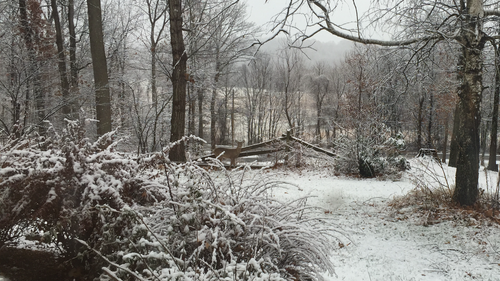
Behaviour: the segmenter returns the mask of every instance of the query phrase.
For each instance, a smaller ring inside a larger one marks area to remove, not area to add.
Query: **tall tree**
[[[500,16],[500,11],[484,11],[483,0],[461,0],[447,3],[440,1],[414,1],[404,2],[398,1],[391,6],[381,9],[385,15],[392,15],[399,25],[405,24],[419,27],[414,37],[408,39],[394,40],[387,40],[367,39],[363,37],[358,25],[357,34],[351,34],[340,31],[330,17],[332,11],[328,2],[318,1],[292,1],[284,11],[285,16],[280,24],[276,25],[277,32],[286,31],[286,27],[294,15],[291,11],[297,11],[298,5],[307,5],[312,15],[317,21],[317,30],[312,31],[313,35],[322,30],[342,38],[365,44],[376,44],[384,46],[401,46],[424,42],[430,43],[439,41],[453,39],[461,45],[461,52],[458,67],[458,77],[461,84],[458,90],[459,99],[458,104],[459,120],[456,138],[459,150],[457,160],[456,187],[453,196],[454,201],[463,205],[470,205],[476,203],[478,192],[479,144],[479,109],[481,101],[483,63],[482,58],[482,52],[488,38],[483,27],[483,22],[487,16]],[[312,36],[306,33],[305,38]],[[392,5],[392,0],[387,2]]]
[[[498,43],[495,41],[493,45],[494,49],[494,55],[495,59],[494,64],[495,79],[494,90],[494,96],[492,118],[492,124],[490,144],[489,156],[489,160],[487,169],[493,171],[498,171],[498,164],[496,163],[497,145],[497,137],[498,119],[500,96],[500,48]]]
[[[74,0],[68,0],[68,11],[67,16],[68,22],[69,44],[69,50],[70,72],[70,98],[72,99],[71,104],[75,106],[74,110],[75,114],[79,107],[77,104],[76,99],[78,91],[79,84],[78,83],[78,72],[79,72],[77,60],[77,41],[76,34],[75,17],[75,13]]]
[[[207,27],[211,29],[209,44],[210,52],[213,57],[213,84],[212,95],[210,100],[211,130],[211,148],[215,148],[216,141],[217,119],[216,109],[217,93],[220,78],[231,65],[244,55],[248,49],[248,39],[255,31],[252,25],[245,21],[245,6],[237,1],[227,0],[221,1],[220,7],[211,12],[215,17]]]
[[[34,96],[37,119],[38,132],[42,135],[45,134],[45,127],[43,123],[45,116],[45,94],[42,85],[40,70],[40,63],[38,57],[38,51],[41,47],[37,41],[42,36],[37,36],[40,34],[41,22],[41,6],[39,2],[34,0],[19,0],[19,7],[21,31],[28,54],[30,66],[29,72],[32,79],[32,85]],[[31,100],[30,95],[30,89],[26,90],[25,110],[28,110],[28,102]]]
[[[479,194],[478,185],[479,157],[479,139],[480,109],[482,89],[482,75],[483,65],[482,52],[486,42],[487,38],[483,32],[483,22],[484,12],[482,0],[467,0],[467,2],[462,0],[460,3],[460,9],[463,20],[461,23],[460,34],[457,40],[461,45],[461,53],[459,58],[458,73],[458,78],[461,83],[458,92],[459,97],[458,106],[460,114],[457,140],[459,147],[457,162],[456,185],[453,196],[453,200],[463,205],[471,205],[475,203]]]
[[[187,79],[186,75],[187,63],[188,58],[186,53],[183,34],[182,0],[168,0],[169,7],[171,47],[172,47],[172,58],[173,70],[171,75],[171,79],[173,90],[171,128],[170,142],[174,142],[179,140],[185,135],[185,121],[186,93]],[[186,161],[185,150],[185,144],[182,142],[170,150],[169,155],[171,161]]]
[[[164,106],[159,106],[158,90],[157,83],[157,65],[159,44],[164,35],[164,32],[167,26],[168,20],[167,12],[168,8],[164,0],[146,0],[148,18],[150,26],[149,42],[150,46],[151,62],[151,74],[150,80],[152,99],[154,110],[154,115],[152,137],[151,150],[155,151],[158,145],[157,136],[158,125],[160,116],[163,111]]]
[[[87,0],[89,28],[90,43],[92,59],[95,90],[96,113],[96,117],[98,121],[97,126],[97,134],[101,136],[111,131],[112,130],[111,109],[111,102],[108,77],[107,60],[104,46],[102,20],[101,7],[101,0]]]
[[[323,62],[318,62],[312,67],[311,72],[311,76],[309,77],[309,81],[310,91],[316,106],[316,126],[315,131],[316,137],[321,142],[322,135],[322,131],[321,131],[323,123],[323,107],[325,99],[329,93],[330,81],[326,74],[328,70],[326,64]]]
[[[299,125],[302,123],[303,111],[300,100],[303,94],[302,84],[304,81],[304,77],[305,68],[302,55],[300,57],[300,51],[296,48],[287,47],[290,42],[286,42],[287,45],[279,52],[276,64],[277,79],[276,80],[276,89],[281,95],[284,114],[288,124],[288,129],[292,130],[294,135],[300,135]]]
[[[65,118],[70,118],[73,110],[71,105],[70,94],[70,87],[67,70],[66,64],[66,60],[63,35],[61,23],[59,15],[57,1],[55,0],[51,0],[52,15],[56,32],[56,43],[58,55],[58,68],[61,85],[61,88],[63,100],[62,111]]]

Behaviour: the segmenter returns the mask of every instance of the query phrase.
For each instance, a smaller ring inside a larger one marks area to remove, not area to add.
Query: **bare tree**
[[[317,139],[321,142],[322,136],[323,118],[323,107],[325,99],[330,92],[330,81],[327,74],[328,71],[327,66],[324,62],[318,62],[311,68],[311,74],[309,77],[309,90],[312,96],[315,103],[316,109],[316,121],[315,134]]]
[[[277,57],[276,66],[277,77],[276,78],[276,89],[282,96],[282,103],[284,114],[288,124],[289,129],[292,129],[295,135],[300,135],[300,126],[303,122],[302,120],[304,113],[302,112],[304,109],[301,105],[301,101],[303,98],[303,90],[302,84],[305,80],[304,76],[305,70],[305,64],[300,52],[297,48],[292,48],[288,47],[289,42],[285,42],[286,46],[280,51]]]
[[[339,124],[341,120],[342,110],[342,104],[346,94],[347,90],[347,85],[346,76],[343,69],[339,65],[335,65],[331,70],[330,75],[331,86],[331,90],[332,94],[329,101],[330,105],[328,116],[330,116],[330,126],[332,130],[332,137],[334,140],[337,136],[337,131],[342,128]]]
[[[215,106],[217,98],[217,89],[220,78],[229,67],[233,63],[246,54],[249,46],[249,38],[254,32],[252,25],[245,21],[245,5],[236,1],[226,0],[222,2],[221,8],[211,12],[216,15],[208,26],[213,32],[210,36],[211,40],[209,42],[213,59],[213,85],[212,94],[210,102],[211,126],[211,147],[214,148],[216,143],[215,137],[216,125],[216,113]]]
[[[19,16],[21,31],[28,54],[30,66],[29,72],[31,77],[36,110],[38,131],[41,135],[45,134],[45,127],[42,122],[45,120],[45,98],[46,96],[42,85],[40,69],[41,65],[38,51],[41,50],[41,45],[39,40],[43,38],[43,36],[39,36],[42,28],[42,10],[39,2],[33,1],[28,6],[26,0],[19,0]],[[29,96],[29,89],[26,90],[25,109],[28,110],[28,102],[31,98]]]
[[[70,87],[67,70],[66,64],[66,60],[64,44],[64,40],[61,22],[60,20],[57,2],[56,0],[51,0],[52,15],[56,32],[56,41],[58,56],[58,67],[60,79],[63,100],[62,111],[65,118],[71,118],[72,113],[73,109],[70,103]]]
[[[150,84],[155,117],[153,123],[151,150],[156,150],[158,145],[157,134],[159,119],[163,110],[164,106],[159,105],[158,91],[157,86],[157,69],[158,51],[160,41],[163,39],[165,29],[166,29],[168,21],[168,7],[166,2],[162,0],[146,0],[147,13],[150,26],[149,42],[150,46],[149,46],[151,57],[151,71]]]
[[[89,32],[92,58],[95,90],[96,110],[96,116],[98,121],[97,126],[97,134],[101,136],[108,132],[110,132],[112,127],[110,89],[109,91],[108,72],[107,62],[103,39],[101,5],[101,0],[87,0],[89,27]]]
[[[495,75],[494,90],[494,98],[493,102],[491,138],[490,142],[489,159],[487,169],[494,171],[498,171],[498,164],[496,163],[497,145],[497,137],[498,119],[500,96],[500,50],[498,42],[494,42],[493,46],[494,48],[494,71]]]
[[[460,44],[461,50],[458,66],[458,79],[462,82],[458,92],[459,97],[458,110],[460,115],[456,137],[459,149],[457,161],[456,186],[453,197],[454,201],[465,206],[475,204],[478,194],[479,144],[479,109],[481,101],[482,81],[482,70],[483,66],[482,53],[485,44],[491,37],[486,35],[483,27],[484,21],[491,17],[498,17],[500,12],[485,10],[482,0],[463,0],[450,2],[438,1],[411,1],[407,3],[388,1],[388,5],[382,9],[383,15],[390,16],[400,24],[410,24],[419,26],[415,37],[398,40],[380,40],[363,38],[359,28],[355,34],[344,32],[338,29],[330,16],[332,11],[328,2],[313,0],[309,1],[297,0],[292,0],[284,11],[285,17],[276,27],[277,33],[285,30],[291,16],[301,6],[307,6],[316,25],[317,29],[310,34],[303,35],[306,39],[320,31],[325,31],[342,38],[365,44],[375,44],[385,46],[401,46],[424,42],[431,44],[440,41],[454,41]],[[436,25],[434,18],[445,18]],[[448,16],[442,17],[443,13]]]
[[[263,138],[265,129],[266,107],[266,94],[271,86],[271,61],[269,55],[264,53],[259,53],[255,59],[248,65],[242,65],[240,69],[240,84],[243,89],[245,98],[245,113],[247,132],[247,140],[248,144],[259,143]]]
[[[170,78],[173,86],[172,115],[171,120],[171,130],[170,141],[173,142],[180,140],[185,134],[185,124],[186,92],[187,78],[186,80],[187,60],[188,58],[185,47],[183,33],[183,17],[182,0],[168,0],[169,8],[170,35],[172,51],[172,62],[173,70]],[[171,149],[169,156],[172,161],[186,161],[185,146],[182,142]]]

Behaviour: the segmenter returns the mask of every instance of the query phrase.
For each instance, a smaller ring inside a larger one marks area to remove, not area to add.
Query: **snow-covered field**
[[[320,172],[313,172],[298,174],[292,172],[282,176],[284,180],[295,184],[299,187],[276,191],[275,196],[279,198],[292,199],[301,196],[310,195],[317,196],[310,199],[310,204],[325,208],[327,214],[333,217],[337,227],[346,235],[342,239],[343,247],[331,257],[336,267],[336,276],[325,276],[325,280],[381,280],[385,281],[404,280],[500,280],[500,229],[497,224],[487,226],[485,222],[470,226],[458,221],[450,221],[427,226],[416,218],[401,219],[397,217],[395,211],[387,205],[394,197],[404,195],[415,187],[410,180],[411,173],[422,172],[414,168],[399,181],[382,181],[375,179],[367,179],[337,178],[325,175]],[[481,187],[486,188],[486,178],[489,184],[496,181],[496,173],[481,173]],[[453,179],[454,169],[445,168],[449,179]],[[437,168],[436,173],[442,173],[441,169]],[[423,172],[428,174],[428,168]]]

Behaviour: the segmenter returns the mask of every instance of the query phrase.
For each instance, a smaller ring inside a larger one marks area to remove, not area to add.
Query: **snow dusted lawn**
[[[343,247],[331,257],[336,267],[336,276],[325,276],[325,280],[385,280],[500,280],[500,227],[483,222],[469,227],[464,221],[448,221],[424,227],[422,220],[408,212],[403,220],[401,215],[387,205],[394,197],[404,195],[415,187],[409,178],[412,174],[407,174],[399,181],[382,181],[375,179],[355,179],[330,176],[317,172],[296,173],[290,172],[279,176],[282,180],[296,184],[298,188],[279,189],[274,191],[274,197],[287,200],[308,195],[317,196],[309,200],[311,205],[324,208],[327,215],[332,217],[339,230],[346,234],[341,238]],[[481,186],[486,189],[486,177],[489,183],[496,182],[496,173],[481,173]],[[454,170],[446,167],[449,179],[454,179]],[[414,167],[409,173],[419,173]],[[437,169],[439,173],[443,174],[441,170]]]

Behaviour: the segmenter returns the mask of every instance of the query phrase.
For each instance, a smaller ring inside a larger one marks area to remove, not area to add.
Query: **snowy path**
[[[354,281],[431,280],[500,280],[500,229],[496,226],[466,226],[449,222],[424,227],[419,221],[410,219],[400,220],[394,218],[394,212],[387,207],[387,202],[395,196],[401,195],[412,189],[413,185],[408,180],[393,182],[388,181],[341,179],[312,174],[299,176],[293,173],[283,177],[283,180],[297,184],[301,189],[277,190],[274,196],[285,199],[311,194],[319,197],[310,200],[310,204],[322,207],[330,211],[337,225],[346,232],[352,242],[346,241],[346,246],[333,256],[337,276],[325,276],[327,280],[350,280]]]

